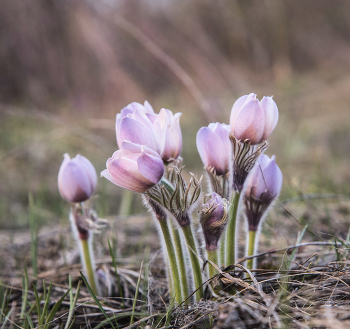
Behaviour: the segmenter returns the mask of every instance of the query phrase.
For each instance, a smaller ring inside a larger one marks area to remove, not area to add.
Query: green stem
[[[199,288],[196,292],[196,300],[199,301],[204,296],[203,291],[202,282],[201,269],[197,253],[197,250],[193,234],[192,235],[192,230],[190,225],[186,225],[188,226],[182,226],[182,228],[188,248],[191,262],[192,266],[195,286],[195,289]]]
[[[255,253],[255,245],[256,235],[256,231],[249,231],[248,238],[248,250],[247,255],[248,257],[254,255]],[[254,261],[253,257],[252,259],[247,259],[247,268],[249,269],[253,269]]]
[[[208,260],[210,261],[218,266],[218,254],[217,250],[207,250]],[[209,277],[211,278],[217,274],[219,273],[215,267],[210,263],[208,264],[209,268]]]
[[[132,205],[134,197],[134,192],[129,190],[124,190],[122,196],[121,204],[119,210],[119,216],[129,216],[131,212]]]
[[[224,267],[225,267],[225,259],[226,241],[226,231],[224,231],[224,233],[221,238],[219,250],[220,258],[219,258],[221,266]]]
[[[233,192],[231,199],[231,203],[229,213],[229,219],[227,227],[226,242],[226,264],[224,265],[228,266],[235,263],[235,259],[236,237],[236,229],[237,215],[240,197],[241,192]]]
[[[186,267],[185,260],[182,247],[180,236],[178,229],[172,225],[171,226],[174,239],[174,243],[176,251],[178,261],[180,276],[181,283],[183,296],[183,299],[186,299],[189,295],[189,289],[188,285]],[[189,299],[186,303],[186,305],[189,301]]]
[[[94,265],[91,258],[90,253],[90,248],[88,239],[80,239],[80,242],[82,246],[83,256],[85,268],[91,288],[95,294],[99,294],[95,277]]]
[[[173,296],[179,304],[180,303],[182,302],[182,295],[181,286],[175,251],[172,241],[172,240],[167,220],[161,220],[157,221],[159,222],[163,235],[166,247],[170,264],[171,276],[172,282],[174,286],[174,290],[175,296]]]

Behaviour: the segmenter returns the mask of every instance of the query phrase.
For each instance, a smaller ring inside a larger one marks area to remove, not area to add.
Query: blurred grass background
[[[275,154],[284,175],[283,189],[280,201],[305,193],[333,193],[349,195],[350,175],[350,15],[350,2],[346,0],[306,0],[297,2],[292,0],[223,0],[213,1],[185,0],[181,1],[107,0],[97,2],[85,0],[30,0],[16,1],[4,0],[0,10],[0,196],[0,229],[11,231],[28,228],[28,193],[32,193],[38,217],[42,218],[44,224],[57,224],[57,217],[67,218],[68,206],[61,200],[57,187],[57,175],[64,153],[84,155],[92,161],[98,173],[104,169],[106,161],[116,149],[114,125],[115,115],[130,102],[148,100],[157,112],[163,107],[182,113],[181,122],[184,143],[182,156],[187,170],[202,175],[202,166],[195,144],[195,136],[200,127],[216,121],[229,123],[229,116],[232,105],[239,96],[254,92],[260,97],[273,94],[280,111],[280,120],[269,141],[268,155]],[[99,178],[97,210],[101,217],[118,214],[123,189]],[[134,213],[144,212],[139,197],[132,208]]]

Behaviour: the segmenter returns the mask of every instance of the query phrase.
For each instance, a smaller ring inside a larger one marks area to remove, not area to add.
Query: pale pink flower
[[[127,108],[129,109],[123,109],[119,116],[117,114],[116,127],[116,132],[118,145],[121,150],[122,146],[122,142],[127,141],[136,144],[145,146],[157,152],[161,156],[163,155],[166,137],[166,133],[168,116],[166,110],[162,109],[158,115],[152,113],[152,119],[149,118],[145,112],[138,109],[135,110]]]
[[[234,104],[232,108],[230,120],[231,132],[236,139],[242,141],[248,140],[253,145],[259,144],[265,141],[270,135],[277,124],[279,115],[277,106],[272,97],[265,97],[259,102],[254,93],[240,97]]]
[[[64,154],[64,159],[61,165],[58,175],[58,187],[62,198],[70,202],[76,203],[85,201],[91,197],[96,188],[97,184],[97,177],[96,172],[94,167],[88,159],[83,156],[79,155],[72,159],[71,160],[69,154]]]
[[[101,172],[101,176],[103,176],[115,184],[124,188],[137,192],[145,192],[159,182],[163,176],[164,170],[163,162],[159,154],[155,151],[148,147],[125,141],[121,144],[122,148],[114,153],[107,161],[107,169]]]
[[[200,128],[197,134],[196,139],[197,148],[203,163],[204,163],[206,169],[211,168],[215,169],[217,175],[222,175],[226,174],[229,170],[229,161],[231,153],[231,148],[232,148],[229,137],[230,131],[230,127],[225,124],[215,123],[211,123],[208,127],[204,127]]]

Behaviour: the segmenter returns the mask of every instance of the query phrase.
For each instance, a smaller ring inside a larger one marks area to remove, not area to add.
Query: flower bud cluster
[[[158,184],[146,192],[148,196],[170,212],[181,226],[186,226],[190,225],[190,216],[189,214],[190,210],[197,201],[201,192],[201,185],[202,177],[198,180],[195,175],[191,174],[191,178],[188,185],[181,174],[183,168],[179,169],[176,167],[172,166],[173,174],[173,179],[170,183],[164,180],[159,184]]]

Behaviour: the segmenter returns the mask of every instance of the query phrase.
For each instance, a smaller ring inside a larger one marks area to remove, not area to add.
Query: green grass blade
[[[6,302],[8,293],[8,288],[5,289],[4,286],[1,286],[2,290],[0,294],[1,300],[1,308],[0,319],[0,323],[2,322],[2,318],[5,311]]]
[[[37,243],[38,229],[38,225],[35,219],[34,212],[34,202],[33,197],[31,193],[28,194],[29,210],[29,221],[31,236],[31,254],[32,262],[33,276],[36,277],[37,275]]]
[[[34,327],[34,325],[28,313],[25,313],[26,320],[28,323],[31,329],[35,328]]]
[[[33,288],[35,296],[35,302],[37,309],[38,319],[42,318],[41,317],[41,315],[40,304],[41,298],[39,298],[37,290],[35,284],[33,284]]]
[[[125,308],[124,301],[123,293],[121,287],[120,280],[119,276],[117,272],[117,268],[115,260],[115,256],[112,248],[111,247],[110,241],[108,237],[108,243],[110,255],[112,259],[112,261],[115,271],[116,278],[120,295],[121,299],[121,307],[124,308]]]
[[[67,328],[70,329],[73,327],[73,326],[75,322],[75,318],[76,320],[75,316],[74,316],[72,321],[69,327]],[[68,322],[67,321],[67,323],[68,323]]]
[[[24,315],[28,300],[28,291],[29,281],[27,271],[25,267],[24,270],[24,274],[22,286],[23,291],[22,292],[22,305],[21,309],[20,318],[24,318]]]
[[[294,248],[288,261],[287,266],[287,270],[289,270],[292,262],[297,251],[297,248]],[[297,240],[296,244],[300,244],[301,241],[305,233],[308,228],[308,225],[305,225],[300,235]]]
[[[70,327],[74,322],[75,321],[75,317],[73,320],[71,325],[69,325],[70,322],[72,317],[74,314],[74,309],[76,305],[77,301],[79,297],[80,288],[82,280],[79,280],[75,296],[73,301],[72,285],[71,281],[71,277],[69,275],[70,283],[69,281],[70,289],[70,309],[67,321],[65,327],[65,329],[69,329],[68,326]]]
[[[135,294],[133,305],[131,317],[130,323],[130,327],[134,322],[134,315],[137,301],[138,293],[140,285],[142,270],[143,265],[143,261],[142,260],[141,264],[139,276],[137,283]]]
[[[6,324],[8,321],[13,309],[8,310],[10,311],[5,315],[5,318],[3,323],[1,327],[1,329],[4,329]]]
[[[110,321],[120,319],[129,316],[131,316],[132,312],[123,312],[125,313],[118,314],[112,315],[114,316],[109,317],[101,322],[95,327],[93,328],[96,329],[102,328]],[[139,312],[135,312],[134,316],[135,315],[140,316],[145,316],[149,315],[147,313]]]
[[[172,310],[173,312],[175,302],[175,298],[172,298],[166,314],[166,319],[164,327],[168,327],[170,325]]]
[[[51,292],[52,282],[51,282],[48,290],[46,294],[46,297],[44,294],[45,300],[45,302],[41,317],[40,316],[39,325],[40,327],[43,323],[44,325],[46,315],[48,308],[48,307],[50,300],[50,296]],[[44,287],[44,293],[46,289],[45,284],[44,283],[43,289]]]
[[[54,318],[55,314],[56,314],[60,307],[62,302],[69,292],[71,290],[69,289],[56,303],[52,309],[47,317],[45,324],[44,329],[47,329],[49,326],[50,322],[52,322]]]
[[[106,313],[103,308],[98,299],[92,290],[85,277],[83,273],[81,271],[80,273],[82,278],[90,293],[90,294],[98,306],[99,308],[106,318],[107,319],[109,319],[108,315]],[[111,325],[113,329],[115,329],[115,327],[111,321],[112,320],[108,320],[109,324]]]

